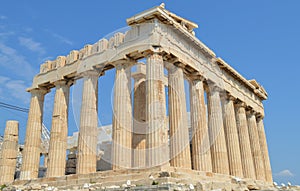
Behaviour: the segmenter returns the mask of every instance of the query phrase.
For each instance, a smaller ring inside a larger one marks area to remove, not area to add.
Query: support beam
[[[4,139],[2,144],[2,148],[0,151],[0,185],[9,184],[13,182],[15,173],[17,159],[18,149],[19,124],[18,121],[7,121],[5,130],[4,135]]]
[[[147,167],[151,167],[160,166],[167,164],[169,159],[168,154],[168,135],[166,125],[166,110],[165,89],[164,80],[163,82],[164,74],[164,69],[163,60],[162,56],[157,53],[154,53],[147,58],[146,73],[146,121],[147,125],[146,144],[146,161]]]
[[[239,142],[237,127],[236,122],[234,106],[234,102],[235,98],[231,96],[226,93],[222,94],[222,103],[223,115],[224,127],[226,142],[228,154],[229,168],[230,175],[232,175],[238,177],[243,177],[243,172],[242,165]]]
[[[235,106],[237,126],[239,139],[241,153],[241,157],[243,169],[243,174],[245,179],[246,178],[256,179],[255,171],[254,169],[253,158],[251,153],[251,149],[249,137],[248,126],[247,121],[245,108],[245,104],[240,102],[238,102]]]
[[[259,139],[259,141],[262,153],[262,157],[264,165],[265,171],[265,178],[267,182],[271,183],[273,182],[271,166],[270,162],[268,149],[266,136],[264,126],[263,119],[260,115],[257,119],[257,124]]]
[[[48,159],[47,177],[57,177],[65,175],[66,161],[67,138],[68,134],[68,111],[69,97],[70,85],[67,81],[64,80],[55,82],[56,90],[53,112],[52,121],[52,125],[50,137],[50,141]]]
[[[210,143],[212,144],[211,149],[212,162],[213,172],[218,173],[225,174],[229,174],[229,168],[228,159],[224,129],[222,116],[222,112],[220,96],[220,89],[213,84],[209,84],[207,96],[208,98],[208,111],[209,131]]]
[[[249,137],[251,149],[254,165],[256,175],[256,179],[259,180],[265,181],[265,173],[264,164],[262,158],[259,138],[258,131],[255,114],[254,111],[250,110],[248,111],[247,112],[247,117],[249,133]]]
[[[206,110],[204,94],[204,90],[203,81],[199,79],[191,79],[190,86],[190,96],[191,118],[191,123],[193,135],[192,140],[192,164],[194,170],[204,171],[208,172],[212,172],[212,166],[210,146],[208,128],[207,120],[206,115],[207,114]]]
[[[98,81],[99,73],[93,70],[84,73],[83,87],[82,96],[82,100],[80,122],[80,128],[78,142],[78,155],[76,173],[79,174],[86,174],[96,172],[97,152],[97,137],[98,133],[97,129],[98,125],[97,106],[98,92]]]
[[[146,81],[146,76],[145,69],[143,73],[143,70],[146,66],[143,64],[139,63],[137,66],[137,71],[131,75],[134,79],[134,105],[133,109],[134,115],[133,123],[132,144],[132,155],[133,153],[132,160],[132,167],[135,168],[145,168],[146,166],[146,111],[146,84],[145,79]]]
[[[186,102],[183,71],[181,67],[172,65],[168,70],[168,81],[169,87],[168,85],[169,107],[169,115],[170,137],[170,165],[175,167],[186,168],[191,169],[191,159],[190,150],[189,133],[187,117]]]
[[[120,63],[116,65],[116,71],[114,91],[114,99],[113,122],[113,131],[112,140],[113,138],[112,147],[112,166],[114,170],[118,169],[131,168],[131,156],[132,150],[131,152],[132,142],[132,114],[131,91],[131,67],[130,63]]]
[[[28,180],[38,178],[38,174],[40,161],[41,145],[42,120],[43,116],[43,111],[44,97],[48,90],[42,89],[34,89],[30,91],[31,95],[31,99],[27,125],[26,132],[25,143],[23,153],[22,165],[20,175],[20,180]]]

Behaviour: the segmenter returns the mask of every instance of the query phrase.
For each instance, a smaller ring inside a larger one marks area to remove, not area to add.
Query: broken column
[[[0,185],[11,183],[14,181],[14,176],[16,168],[17,157],[18,149],[18,137],[19,125],[18,121],[7,121],[4,135],[4,139],[0,153]]]

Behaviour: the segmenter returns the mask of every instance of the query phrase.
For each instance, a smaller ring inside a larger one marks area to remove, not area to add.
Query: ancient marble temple
[[[20,174],[20,180],[30,180],[38,178],[44,97],[50,90],[55,91],[54,105],[46,177],[65,177],[68,124],[69,94],[71,86],[79,79],[83,79],[80,125],[77,153],[76,175],[96,174],[97,156],[97,142],[98,112],[98,91],[107,91],[98,89],[98,79],[105,75],[105,71],[115,68],[115,76],[113,101],[112,148],[112,170],[115,172],[133,169],[138,170],[157,168],[172,169],[183,169],[190,170],[184,172],[206,172],[208,176],[215,174],[268,182],[272,182],[272,175],[263,121],[264,117],[264,109],[262,101],[267,99],[267,94],[263,87],[255,80],[247,80],[199,40],[195,35],[196,24],[168,11],[162,5],[149,9],[126,20],[130,29],[125,33],[116,33],[109,39],[102,39],[94,44],[85,46],[80,50],[72,50],[67,56],[60,56],[55,60],[47,62],[41,65],[40,73],[34,77],[32,86],[27,90],[31,95],[30,109],[28,118],[22,166]],[[187,106],[190,109],[192,136],[189,136]],[[185,91],[186,80],[190,89],[188,96]],[[190,107],[185,102],[189,95]],[[138,69],[132,72],[133,66]],[[134,87],[130,86],[133,79]]]

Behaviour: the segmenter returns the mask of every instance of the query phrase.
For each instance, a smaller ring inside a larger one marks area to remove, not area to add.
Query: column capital
[[[227,99],[227,100],[235,102],[235,101],[238,99],[234,97],[230,92],[225,91],[220,93],[221,99]]]
[[[247,117],[249,117],[256,116],[257,112],[253,110],[253,109],[248,107],[247,109],[246,107],[246,113]]]
[[[117,61],[112,64],[114,66],[115,66],[116,69],[122,67],[129,67],[134,65],[138,62],[135,60],[131,59],[127,58],[129,59],[122,59]]]
[[[65,79],[61,80],[54,82],[55,87],[67,86],[71,86],[74,82],[74,80],[68,80],[70,79],[66,80],[68,79]]]
[[[33,95],[41,96],[46,94],[50,92],[50,90],[45,88],[34,88],[36,89],[31,89],[27,91],[29,92]]]
[[[238,99],[236,99],[235,104],[236,107],[241,107],[246,109],[247,105],[242,101]]]
[[[191,81],[199,80],[200,81],[204,82],[206,79],[203,74],[205,73],[198,71],[193,73],[192,73],[188,75],[188,77],[190,80]]]
[[[222,92],[223,89],[218,86],[217,83],[214,82],[210,80],[206,80],[207,84],[207,91],[210,92],[220,92],[218,93]]]
[[[256,116],[257,121],[265,119],[264,118],[264,114],[263,114],[259,112],[258,113],[257,111]]]
[[[100,72],[96,69],[92,69],[94,70],[90,70],[82,72],[81,75],[83,77],[97,77],[95,76],[99,77],[100,76]]]

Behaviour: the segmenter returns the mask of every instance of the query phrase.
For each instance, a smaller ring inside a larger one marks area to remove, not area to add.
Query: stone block
[[[76,50],[72,50],[69,54],[66,59],[66,64],[71,64],[78,60],[79,56],[79,52]]]

